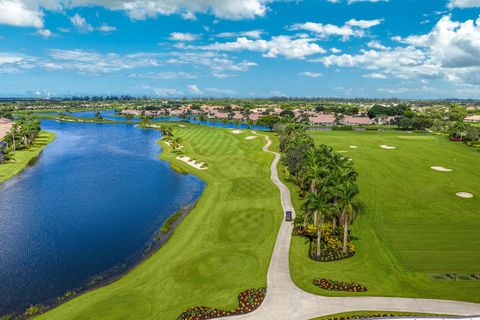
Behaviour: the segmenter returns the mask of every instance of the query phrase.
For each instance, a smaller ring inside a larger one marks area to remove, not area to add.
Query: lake
[[[136,128],[132,125],[114,124],[63,123],[49,120],[42,120],[42,129],[56,133],[57,139],[45,148],[37,161],[20,174],[0,185],[0,315],[14,311],[20,311],[27,307],[62,295],[69,290],[83,286],[94,276],[118,266],[137,263],[156,232],[168,216],[183,207],[196,201],[204,189],[204,183],[194,176],[181,174],[171,169],[168,163],[157,159],[160,149],[156,142],[160,137],[159,131]]]

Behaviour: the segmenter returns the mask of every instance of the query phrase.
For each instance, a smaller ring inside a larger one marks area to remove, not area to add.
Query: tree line
[[[328,249],[329,246],[334,246],[336,240],[341,239],[341,249],[345,256],[354,252],[354,247],[349,238],[349,227],[358,215],[365,213],[364,204],[358,200],[359,188],[357,182],[357,173],[353,166],[352,160],[336,152],[330,147],[326,145],[315,146],[312,137],[308,135],[303,126],[292,124],[279,124],[274,127],[280,138],[280,149],[283,153],[282,162],[286,169],[287,178],[300,188],[300,195],[304,201],[301,214],[297,216],[295,221],[297,229],[301,234],[312,236],[316,241],[315,256],[321,257],[323,248]],[[321,232],[328,232],[328,237],[333,237],[333,241]]]
[[[29,148],[33,143],[38,136],[41,130],[40,124],[40,120],[33,116],[19,117],[15,122],[13,122],[11,130],[10,130],[1,141],[6,142],[7,146],[5,151],[7,155],[11,152],[15,152],[16,150]]]

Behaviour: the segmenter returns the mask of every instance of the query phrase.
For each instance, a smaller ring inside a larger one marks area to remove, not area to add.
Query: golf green
[[[249,130],[235,135],[230,130],[185,124],[184,128],[176,124],[170,124],[175,134],[183,139],[181,152],[185,155],[208,164],[208,170],[199,170],[177,159],[177,155],[165,143],[159,142],[164,149],[160,156],[182,170],[195,174],[208,184],[195,208],[176,229],[171,239],[153,255],[119,280],[112,284],[84,294],[38,317],[40,319],[176,319],[186,308],[194,306],[209,306],[226,309],[233,309],[238,305],[237,295],[245,289],[265,287],[267,270],[282,215],[278,191],[270,180],[269,166],[273,156],[262,151],[265,140],[261,138],[250,140],[244,139],[252,134]]]
[[[308,243],[302,238],[293,236],[290,254],[291,275],[298,286],[310,292],[325,295],[355,295],[328,292],[313,285],[311,280],[321,277],[360,283],[368,287],[366,295],[440,298],[480,302],[480,281],[473,280],[470,275],[480,272],[480,236],[480,152],[459,143],[451,142],[440,136],[391,131],[381,132],[361,132],[319,131],[311,133],[316,143],[328,144],[352,159],[359,174],[360,198],[366,204],[367,213],[356,221],[351,228],[357,252],[353,258],[341,261],[325,263],[315,262],[307,257]],[[470,280],[433,280],[433,275],[454,273]],[[474,195],[470,200],[456,196],[456,192],[468,192]],[[434,171],[431,166],[440,166],[453,170],[449,172]],[[296,207],[301,203],[294,191]],[[382,145],[396,148],[386,150]]]

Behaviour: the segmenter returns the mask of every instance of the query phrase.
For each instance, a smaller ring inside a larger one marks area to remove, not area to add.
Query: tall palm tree
[[[181,137],[176,137],[172,138],[172,139],[170,143],[173,150],[175,151],[179,149],[183,140],[182,139]]]
[[[343,242],[343,252],[348,253],[347,247],[349,223],[352,223],[357,216],[365,212],[365,208],[363,204],[359,201],[355,200],[356,195],[360,192],[357,185],[352,183],[345,183],[340,194],[339,201],[338,205],[341,211],[341,215],[344,227]]]
[[[327,198],[322,194],[318,194],[311,192],[307,195],[306,206],[308,210],[314,213],[314,225],[317,231],[316,257],[319,257],[321,253],[321,229],[324,219],[325,215],[328,215],[330,210],[331,210],[331,206]]]

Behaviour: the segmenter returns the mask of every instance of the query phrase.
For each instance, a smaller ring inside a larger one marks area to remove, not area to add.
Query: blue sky
[[[309,0],[289,1],[259,0],[124,0],[0,0],[0,96],[49,96],[126,94],[159,97],[267,97],[277,95],[296,96],[434,98],[480,98],[480,0]]]

